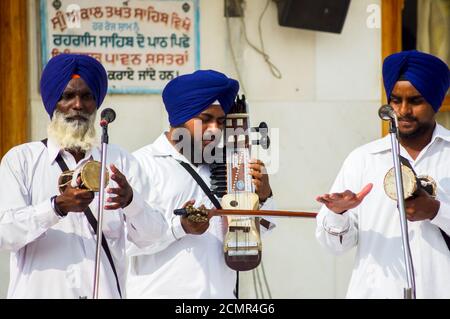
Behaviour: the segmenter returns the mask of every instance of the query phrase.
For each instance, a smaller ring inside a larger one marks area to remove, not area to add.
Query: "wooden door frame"
[[[28,133],[28,118],[29,90],[28,81],[29,76],[28,69],[28,20],[27,16],[28,4],[27,0],[0,0],[0,68],[1,72],[0,77],[0,158],[11,148],[16,145],[26,142]]]
[[[402,18],[402,11],[404,4],[404,0],[381,0],[382,28],[382,62],[389,55],[402,50],[402,28],[401,24]],[[439,112],[445,112],[450,111],[450,95],[447,95]],[[382,135],[385,136],[388,132],[388,124],[386,121],[382,121]],[[384,90],[384,85],[382,85],[382,102],[384,105],[387,101]]]

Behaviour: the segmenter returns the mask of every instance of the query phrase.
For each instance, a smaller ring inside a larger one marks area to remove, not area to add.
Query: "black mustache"
[[[398,121],[416,121],[417,123],[417,118],[410,116],[401,116],[403,117],[398,117]]]

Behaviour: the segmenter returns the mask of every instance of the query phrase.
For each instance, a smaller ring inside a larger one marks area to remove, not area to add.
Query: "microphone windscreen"
[[[378,112],[379,117],[383,120],[388,120],[393,119],[393,118],[395,115],[395,113],[391,105],[386,104],[386,105],[381,106]]]
[[[116,114],[114,110],[110,108],[105,108],[101,113],[101,120],[105,120],[109,123],[113,122],[115,120],[116,116]]]

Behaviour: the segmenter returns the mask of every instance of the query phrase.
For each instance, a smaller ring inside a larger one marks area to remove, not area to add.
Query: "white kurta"
[[[384,193],[383,182],[384,176],[393,165],[390,147],[390,136],[386,137],[363,146],[352,152],[345,161],[330,192],[341,192],[347,189],[358,193],[367,183],[374,183],[373,189],[358,207],[340,215],[334,213],[323,206],[318,216],[316,234],[319,241],[337,255],[357,245],[356,259],[346,298],[403,298],[403,290],[406,286],[406,273],[402,245],[399,215],[395,202]],[[409,236],[415,275],[417,298],[450,298],[450,254],[439,228],[450,235],[450,132],[437,124],[430,143],[420,153],[414,162],[405,149],[401,146],[401,155],[408,159],[417,174],[431,176],[437,183],[437,198],[440,202],[440,209],[436,217],[431,220],[408,222]],[[346,232],[342,237],[342,244],[339,237],[328,232]]]
[[[50,201],[51,196],[59,194],[57,180],[62,171],[55,160],[60,149],[49,139],[47,148],[40,142],[33,142],[14,147],[3,157],[0,167],[0,242],[0,249],[11,251],[8,298],[67,298],[92,297],[96,244],[96,237],[94,231],[83,213],[70,213],[61,219],[53,210]],[[139,165],[133,157],[115,146],[109,144],[107,162],[115,164],[135,188],[132,202],[124,210],[104,211],[103,232],[107,240],[117,270],[123,296],[125,289],[125,215],[129,227],[128,238],[139,246],[146,245],[167,230],[167,224],[161,214],[149,207],[135,189],[147,188],[141,177]],[[106,255],[102,248],[99,293],[99,298],[118,298],[119,296],[114,275]],[[99,162],[101,155],[99,149],[95,148],[78,164],[70,153],[62,151],[62,156],[69,169],[75,169],[91,157]],[[98,193],[90,205],[93,215],[97,216]],[[108,186],[118,187],[112,180]]]
[[[139,249],[136,245],[130,244],[127,252],[130,257],[130,261],[127,282],[127,294],[129,298],[234,298],[233,292],[236,281],[236,272],[228,267],[225,262],[223,252],[222,217],[213,217],[210,221],[210,228],[202,235],[185,234],[179,218],[173,214],[174,209],[180,208],[191,199],[196,199],[195,207],[203,204],[208,208],[213,208],[212,204],[201,188],[177,160],[190,162],[172,146],[163,133],[153,144],[144,147],[133,153],[141,165],[146,175],[152,179],[151,190],[141,192],[151,204],[162,208],[170,228],[156,243],[143,249]],[[210,184],[210,171],[208,165],[192,166],[209,187]],[[269,198],[264,205],[268,210],[273,204],[273,200]]]

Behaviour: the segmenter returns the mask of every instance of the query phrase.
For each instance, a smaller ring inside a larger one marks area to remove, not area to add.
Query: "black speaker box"
[[[277,2],[278,12],[278,21],[281,26],[291,27],[318,31],[336,33],[341,33],[346,17],[350,2],[350,0],[274,0]]]

